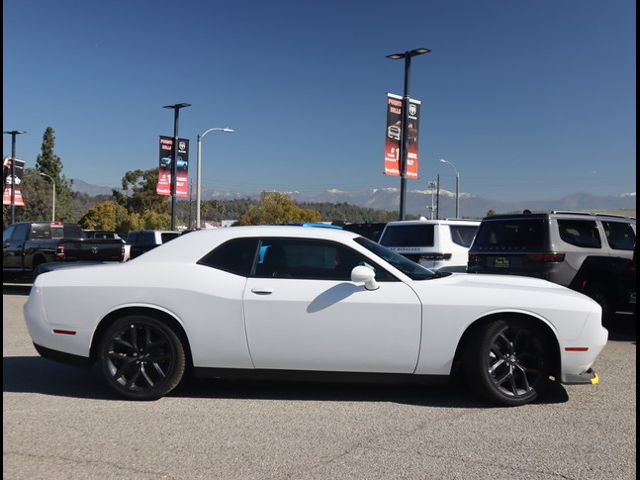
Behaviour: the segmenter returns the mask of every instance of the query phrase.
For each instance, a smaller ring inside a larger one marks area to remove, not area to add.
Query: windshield
[[[413,280],[425,280],[444,276],[418,264],[399,254],[383,246],[363,237],[357,237],[355,241],[402,272]]]

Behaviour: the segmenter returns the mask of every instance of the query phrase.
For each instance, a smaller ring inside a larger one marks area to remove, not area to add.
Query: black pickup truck
[[[31,276],[39,265],[52,262],[63,262],[86,261],[96,262],[111,261],[122,261],[124,254],[124,245],[120,239],[87,239],[85,234],[78,225],[58,222],[23,222],[10,225],[3,233],[3,278],[9,276]]]

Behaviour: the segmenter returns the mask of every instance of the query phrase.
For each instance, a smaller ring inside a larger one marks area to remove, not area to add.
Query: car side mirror
[[[369,267],[363,266],[357,266],[352,269],[351,275],[351,281],[355,283],[364,283],[365,289],[368,290],[377,290],[379,286],[375,279],[375,271]]]

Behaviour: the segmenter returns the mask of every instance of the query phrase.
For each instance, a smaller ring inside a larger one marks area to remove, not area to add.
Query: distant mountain
[[[91,184],[79,179],[71,179],[72,183],[72,190],[77,192],[86,194],[91,196],[104,195],[111,195],[113,189],[118,187],[103,186],[95,185]]]
[[[574,193],[558,199],[551,199],[507,202],[489,199],[463,191],[460,195],[460,212],[463,217],[482,218],[490,209],[500,213],[520,212],[525,209],[534,211],[569,210],[636,210],[636,192],[617,195],[600,196],[587,193]],[[376,188],[360,191],[346,191],[335,189],[329,189],[323,192],[313,194],[297,192],[288,192],[296,201],[313,202],[346,203],[376,209],[391,211],[398,210],[400,193],[398,188]],[[431,204],[432,190],[408,190],[407,195],[407,210],[409,214],[429,216],[429,208]],[[212,189],[204,187],[202,196],[203,200],[227,200],[243,198],[259,198],[260,193],[253,193]],[[93,185],[78,179],[73,179],[73,190],[91,195],[110,194],[114,187]],[[455,193],[440,189],[440,217],[451,217],[455,216]]]

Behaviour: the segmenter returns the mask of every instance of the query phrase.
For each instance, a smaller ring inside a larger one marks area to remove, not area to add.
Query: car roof
[[[153,262],[159,257],[169,260],[183,262],[201,258],[219,245],[228,240],[237,238],[260,237],[264,238],[275,237],[304,238],[344,242],[361,236],[350,231],[327,228],[313,228],[297,226],[239,226],[235,227],[212,229],[206,229],[193,232],[188,235],[182,235],[158,248],[154,249],[135,259],[136,262]]]
[[[476,226],[480,224],[480,220],[454,219],[440,219],[436,220],[408,220],[387,222],[387,226],[394,226],[417,225],[457,225],[472,226]]]
[[[549,213],[509,214],[496,215],[484,218],[483,221],[518,220],[546,220],[550,218],[592,219],[605,219],[622,221],[626,221],[632,223],[636,223],[636,219],[632,217],[627,217],[619,215],[599,213],[585,212],[561,211],[553,211]]]

